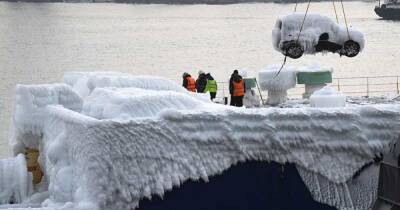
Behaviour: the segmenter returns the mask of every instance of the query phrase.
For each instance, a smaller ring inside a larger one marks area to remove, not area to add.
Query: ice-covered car
[[[272,39],[274,48],[278,51],[291,58],[295,59],[300,57],[304,54],[313,54],[324,51],[328,51],[349,57],[355,57],[364,47],[364,37],[361,32],[351,27],[347,31],[346,27],[340,25],[331,20],[330,18],[316,14],[307,14],[300,36],[299,35],[300,29],[304,18],[304,14],[291,14],[278,19],[272,32]]]

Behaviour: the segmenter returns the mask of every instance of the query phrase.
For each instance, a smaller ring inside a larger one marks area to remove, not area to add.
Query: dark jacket
[[[192,77],[188,74],[183,77],[183,82],[182,86],[187,89],[188,83],[187,77]]]
[[[207,79],[206,74],[202,73],[202,75],[201,73],[196,81],[196,88],[198,93],[203,93],[205,89],[207,83]]]
[[[242,76],[241,76],[238,74],[232,74],[229,82],[229,91],[231,95],[232,95],[234,91],[234,87],[233,83],[234,81],[236,82],[240,82],[242,80]],[[244,85],[244,89],[246,90],[245,83]],[[244,92],[246,92],[245,90]]]

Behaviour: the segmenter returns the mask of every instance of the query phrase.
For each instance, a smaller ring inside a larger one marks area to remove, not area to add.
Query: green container
[[[244,79],[246,89],[248,89],[255,88],[256,86],[256,79],[254,78],[244,78],[243,81]]]
[[[319,72],[298,72],[297,75],[297,83],[300,84],[309,84],[313,85],[320,84],[332,83],[332,75],[331,71],[321,71]]]

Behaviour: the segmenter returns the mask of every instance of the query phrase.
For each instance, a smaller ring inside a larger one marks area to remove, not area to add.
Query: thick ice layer
[[[53,170],[49,171],[51,183],[57,183],[65,189],[57,191],[61,187],[54,187],[49,193],[59,202],[73,201],[75,205],[93,205],[103,209],[125,209],[134,208],[142,197],[149,197],[153,194],[162,194],[188,179],[206,179],[210,176],[220,173],[239,161],[252,160],[259,160],[295,163],[299,166],[320,175],[333,183],[342,184],[350,180],[356,171],[372,160],[376,153],[383,151],[389,143],[400,135],[400,107],[396,105],[386,106],[370,106],[320,110],[312,108],[300,109],[224,109],[188,111],[165,111],[157,118],[137,119],[121,122],[106,120],[101,121],[82,116],[59,107],[49,107],[51,119],[47,120],[45,136],[49,140],[62,142],[54,147],[67,149],[48,149],[49,165],[53,165]],[[56,174],[65,173],[61,170],[71,170],[73,179],[58,183]],[[69,161],[64,163],[62,158],[49,158],[54,154],[68,154]],[[64,128],[63,132],[57,131],[60,127]]]
[[[287,67],[281,68],[281,65],[270,65],[264,70],[259,71],[258,76],[259,74],[259,82],[261,90],[268,90],[268,97],[267,104],[276,105],[285,102],[287,98],[287,90],[296,86],[296,72],[293,67]],[[279,72],[280,69],[282,70]]]
[[[314,107],[344,107],[346,103],[346,96],[341,93],[337,91],[333,88],[328,86],[325,86],[325,87],[319,90],[314,92],[310,97],[310,105]]]
[[[126,119],[140,117],[154,117],[160,112],[165,109],[181,110],[196,109],[204,107],[204,102],[199,100],[188,94],[171,91],[158,91],[133,88],[97,88],[92,93],[85,101],[83,108],[83,114],[99,119]],[[207,105],[212,106],[212,103]]]
[[[333,68],[329,67],[323,67],[318,64],[318,63],[314,63],[312,64],[298,68],[297,72],[325,72],[329,71],[329,72],[333,73]]]
[[[287,66],[286,66],[279,72],[281,65],[277,64],[275,65],[271,65],[269,66],[265,69],[259,71],[258,74],[258,81],[261,89],[264,90],[277,90],[281,91],[283,90],[285,91],[296,86],[296,72],[293,67]]]
[[[14,149],[14,153],[17,154],[24,151],[24,148],[38,148],[39,143],[43,129],[44,119],[48,113],[46,113],[45,108],[49,105],[60,105],[68,109],[80,112],[82,108],[82,99],[72,90],[70,86],[63,84],[52,84],[50,85],[17,85],[16,90],[16,94],[13,117],[13,128],[11,142],[10,142]]]
[[[25,155],[20,154],[17,156],[12,158],[2,159],[0,161],[0,204],[7,204],[11,202],[16,203],[21,203],[27,199],[31,195],[33,191],[32,180],[32,174],[28,173],[25,159]]]
[[[308,188],[311,194],[316,201],[330,205],[342,210],[354,209],[358,210],[365,209],[370,209],[376,200],[377,196],[379,169],[379,165],[375,164],[360,172],[360,175],[353,179],[341,184],[334,183],[322,176],[318,174],[310,172],[304,168],[298,167],[297,168],[304,182]]]
[[[117,72],[69,72],[64,74],[64,82],[72,86],[75,91],[82,97],[86,97],[96,88],[113,87],[117,87],[121,88],[128,87],[139,88],[149,90],[154,90],[173,91],[182,93],[187,92],[184,88],[169,80],[164,78],[151,76],[133,76],[129,74],[125,74]]]
[[[308,14],[305,20],[303,29],[298,40],[298,37],[304,16],[304,14],[291,14],[278,19],[272,32],[272,40],[274,48],[278,51],[282,50],[280,48],[283,42],[293,40],[297,40],[303,45],[305,53],[311,54],[315,53],[315,46],[318,42],[319,38],[322,33],[329,33],[329,41],[339,44],[343,46],[344,42],[348,40],[350,34],[350,40],[353,40],[360,44],[360,52],[364,47],[365,42],[363,34],[359,31],[349,26],[349,36],[345,26],[339,25],[334,22],[334,21],[327,17],[316,14]]]
[[[261,104],[260,96],[259,96],[254,92],[256,91],[252,89],[247,91],[246,92],[243,98],[243,105],[247,108],[255,107],[259,107]]]
[[[82,82],[90,91],[91,95],[85,98],[84,112],[90,117],[79,113],[82,103],[79,97],[67,85],[63,92],[52,86],[17,88],[17,107],[15,115],[33,117],[28,123],[20,118],[16,121],[17,135],[25,137],[18,140],[22,146],[35,145],[40,151],[39,163],[44,172],[44,184],[48,184],[48,194],[32,196],[31,200],[42,200],[48,196],[41,206],[50,208],[57,207],[88,209],[130,209],[136,207],[140,199],[156,194],[160,195],[187,180],[203,178],[204,179],[222,172],[239,161],[252,160],[291,162],[326,181],[327,185],[339,186],[349,182],[356,171],[366,164],[371,162],[376,153],[383,152],[389,143],[400,135],[400,105],[353,106],[344,108],[333,108],[247,109],[213,105],[199,101],[196,94],[191,94],[186,91],[171,90],[172,86],[155,79],[158,84],[145,90],[134,88],[98,88],[90,89],[86,82]],[[325,197],[331,192],[324,190],[318,191],[312,190],[314,198],[341,208],[342,202],[332,202],[343,197]],[[114,81],[117,86],[125,87],[135,83],[131,76],[124,79],[122,75],[103,75],[106,81]],[[60,94],[69,96],[70,104],[57,99]],[[71,85],[81,78],[72,76],[65,80]],[[363,182],[359,182],[356,189],[364,189]],[[305,180],[306,185],[313,185],[317,183]],[[365,193],[374,197],[367,186]],[[160,86],[160,91],[153,92],[156,85]],[[33,133],[34,138],[22,135]],[[170,109],[163,110],[162,106],[166,106]],[[101,84],[115,84],[106,82]]]

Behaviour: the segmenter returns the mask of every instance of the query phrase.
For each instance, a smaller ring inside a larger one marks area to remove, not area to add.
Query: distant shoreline
[[[83,1],[75,0],[0,0],[0,2],[13,2],[36,3],[113,3],[136,4],[160,4],[183,5],[192,5],[196,4],[215,5],[243,4],[244,3],[270,3],[287,4],[291,4],[296,3],[296,0],[81,0]],[[367,2],[371,3],[376,1],[370,0],[343,0],[348,2],[351,1],[356,1]],[[321,0],[315,1],[312,2],[328,2],[332,0]],[[298,0],[298,3],[303,3],[308,2],[307,0]]]

